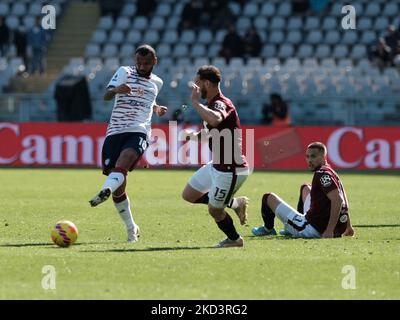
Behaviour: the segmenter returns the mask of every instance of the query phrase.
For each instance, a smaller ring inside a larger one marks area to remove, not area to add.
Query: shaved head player
[[[327,150],[325,145],[319,142],[314,142],[308,145],[306,152],[306,159],[309,169],[315,173],[312,181],[312,185],[304,184],[301,187],[297,211],[290,206],[274,193],[265,193],[262,199],[261,213],[264,221],[264,225],[252,229],[254,236],[276,235],[274,224],[275,215],[281,220],[284,225],[284,229],[281,233],[295,237],[306,238],[328,238],[346,236],[354,236],[354,231],[350,222],[348,200],[342,183],[336,172],[331,168],[327,162]]]

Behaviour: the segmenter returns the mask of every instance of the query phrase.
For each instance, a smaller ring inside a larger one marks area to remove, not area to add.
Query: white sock
[[[128,231],[135,227],[135,223],[133,219],[130,207],[130,202],[128,197],[123,201],[118,203],[114,202],[114,204],[119,214],[124,222]]]
[[[111,172],[107,178],[102,188],[103,189],[110,187],[112,191],[112,193],[116,191],[123,183],[125,179],[125,176],[120,172]]]
[[[230,202],[229,206],[228,207],[232,209],[234,209],[238,208],[239,205],[236,198],[233,198]]]

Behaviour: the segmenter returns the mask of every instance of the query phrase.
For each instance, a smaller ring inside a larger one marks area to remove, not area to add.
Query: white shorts
[[[228,205],[230,200],[233,196],[246,180],[249,174],[248,168],[237,168],[237,173],[219,171],[214,168],[211,162],[198,169],[190,179],[188,183],[191,187],[203,194],[209,192],[209,204],[215,208],[224,208]]]
[[[276,216],[281,220],[284,225],[285,230],[290,233],[293,237],[304,238],[321,238],[321,234],[312,226],[309,224],[304,215],[301,214],[294,209],[285,202],[281,202],[277,207],[275,211]],[[308,205],[307,211],[309,208],[309,200]],[[308,199],[306,198],[305,205]],[[306,206],[303,207],[306,209]]]

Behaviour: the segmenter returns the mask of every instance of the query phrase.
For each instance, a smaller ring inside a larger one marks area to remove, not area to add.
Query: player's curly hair
[[[204,65],[198,69],[197,74],[199,76],[200,80],[208,80],[213,83],[216,84],[220,83],[222,77],[221,75],[221,71],[216,67],[212,65]]]

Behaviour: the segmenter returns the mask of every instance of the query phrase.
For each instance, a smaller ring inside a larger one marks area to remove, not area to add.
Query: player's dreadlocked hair
[[[323,143],[319,142],[314,142],[310,144],[307,147],[307,149],[316,149],[323,153],[325,156],[327,153],[327,149],[325,145]]]
[[[212,65],[205,65],[201,67],[198,70],[197,74],[201,80],[208,80],[213,83],[216,84],[218,84],[221,80],[221,71],[216,67]]]
[[[152,58],[156,58],[156,53],[154,48],[147,44],[142,44],[144,45],[141,45],[136,49],[135,54],[140,54],[141,56],[145,56],[149,54],[149,53],[154,57]]]

